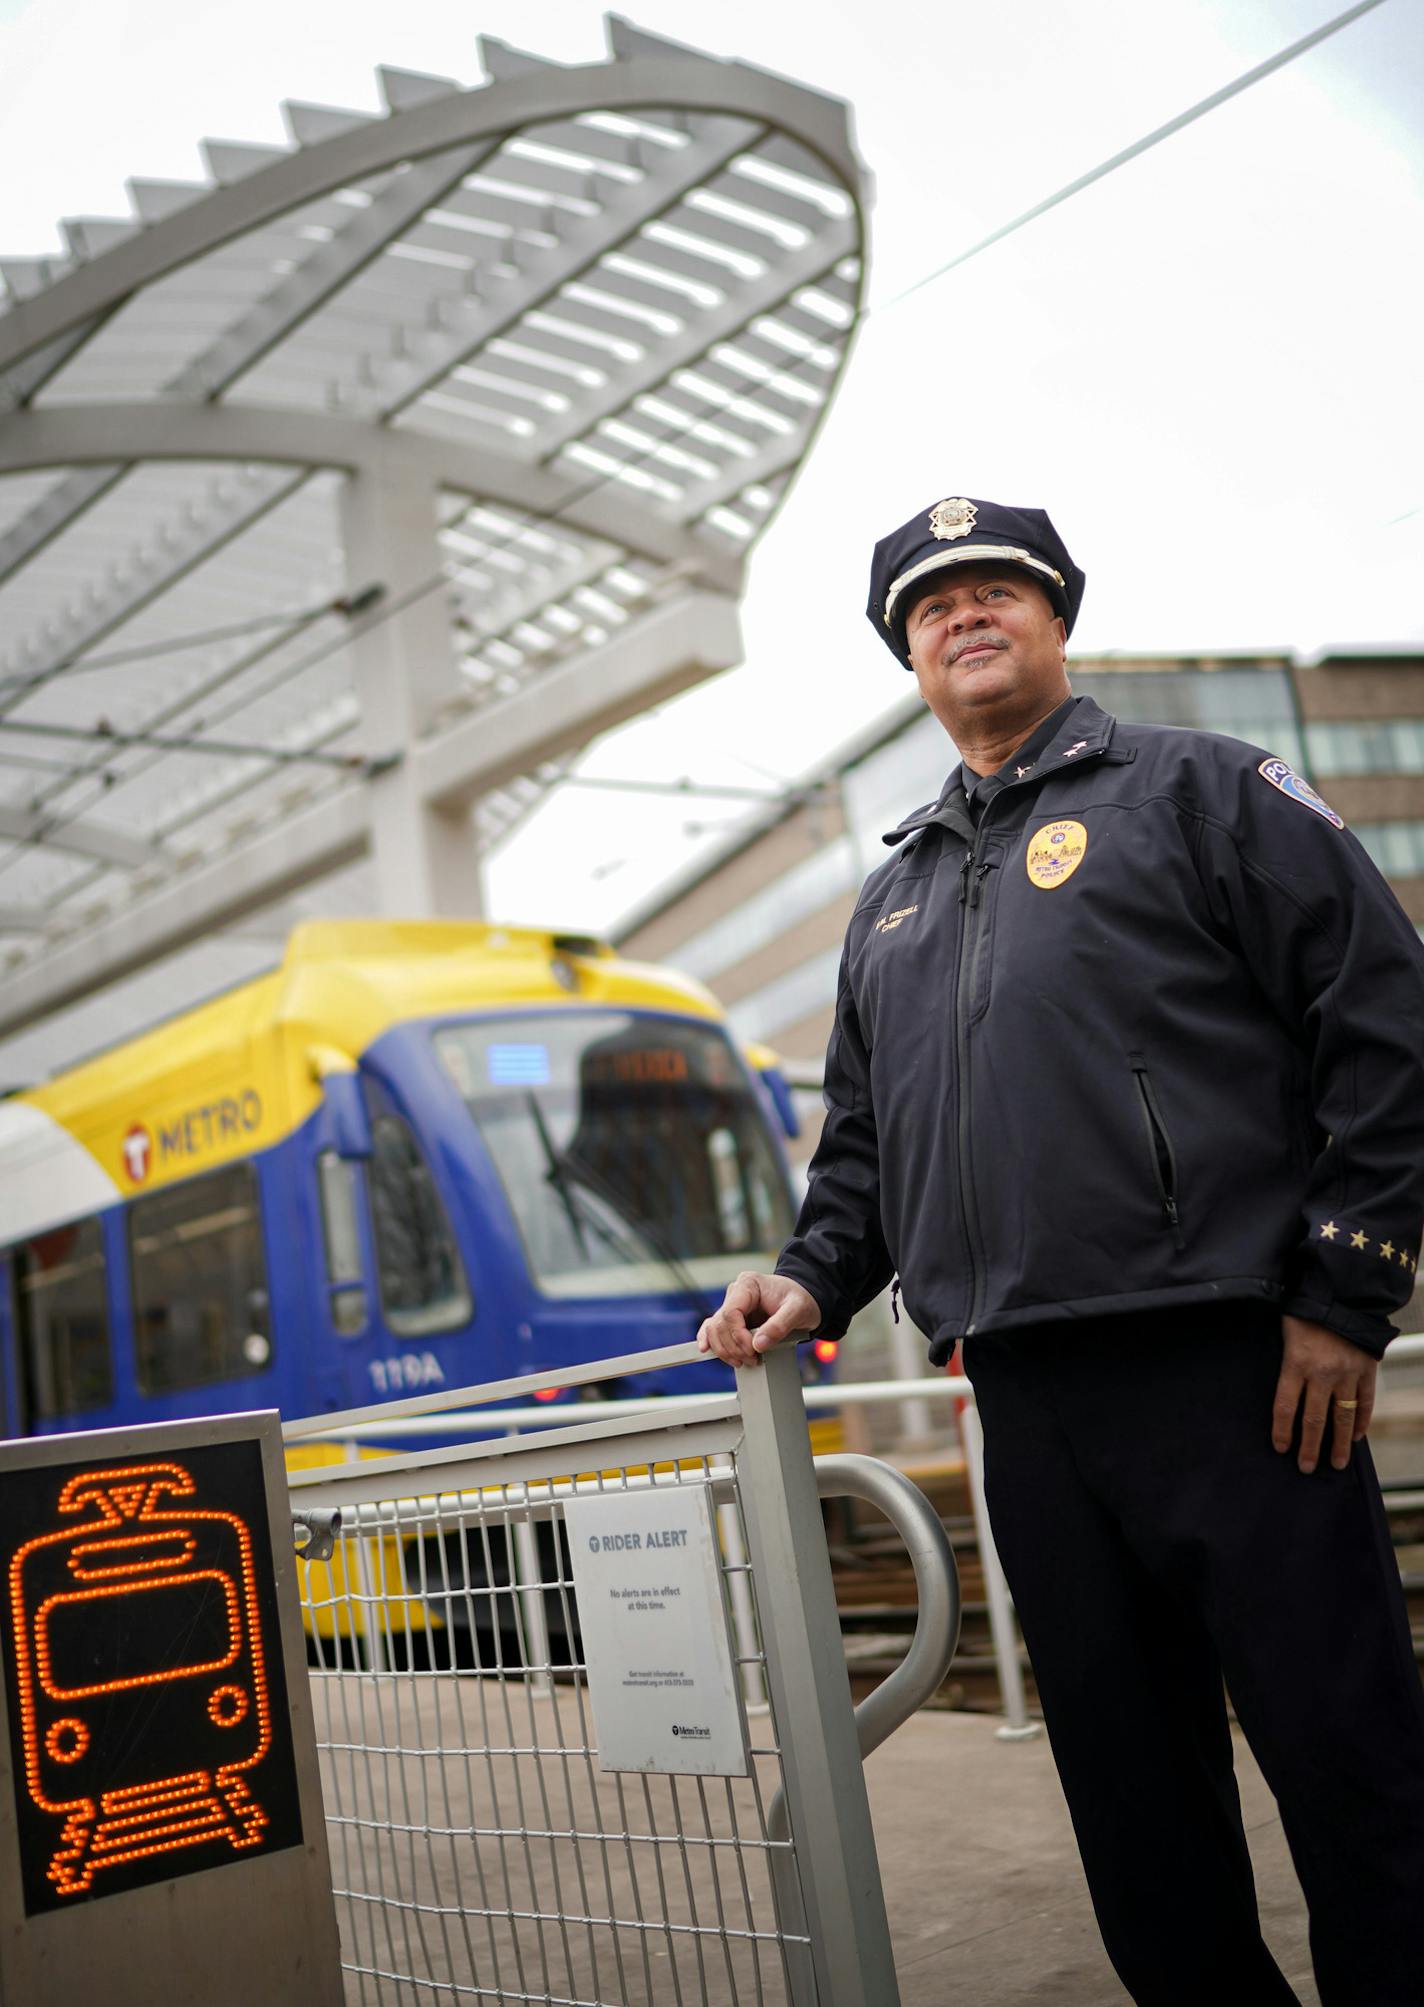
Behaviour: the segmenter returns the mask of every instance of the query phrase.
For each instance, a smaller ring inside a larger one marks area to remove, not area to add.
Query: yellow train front
[[[739,1268],[767,1266],[790,1228],[791,1194],[779,1128],[792,1125],[789,1098],[770,1055],[742,1051],[708,992],[677,974],[625,962],[595,941],[459,922],[313,923],[294,932],[280,968],[0,1106],[0,1317],[6,1433],[16,1434],[265,1406],[294,1417],[572,1364],[686,1340]],[[678,1392],[723,1385],[726,1371],[713,1361],[676,1374]],[[830,1370],[807,1350],[808,1376]]]

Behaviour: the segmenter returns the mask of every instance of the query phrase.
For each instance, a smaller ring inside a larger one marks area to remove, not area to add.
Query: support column
[[[370,754],[404,754],[401,763],[370,781],[371,849],[378,912],[385,916],[478,918],[483,910],[480,859],[469,805],[440,809],[420,799],[414,748],[458,689],[446,587],[431,584],[441,569],[436,496],[424,474],[396,450],[379,453],[345,483],[339,515],[350,591],[354,595],[378,583],[386,593],[371,625],[351,642],[364,745]]]

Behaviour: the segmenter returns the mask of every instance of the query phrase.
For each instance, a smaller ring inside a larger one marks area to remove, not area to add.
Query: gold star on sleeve
[[[1408,1268],[1410,1265],[1410,1259],[1405,1249],[1401,1248],[1399,1251],[1399,1256],[1400,1266]]]
[[[1393,1258],[1395,1251],[1393,1243],[1389,1240],[1380,1243],[1380,1250],[1382,1257],[1388,1261]]]
[[[1368,1243],[1366,1234],[1362,1231],[1356,1231],[1350,1235],[1350,1244],[1352,1248],[1359,1250],[1365,1249]]]
[[[1333,1240],[1338,1236],[1339,1229],[1335,1221],[1331,1220],[1320,1225],[1319,1230],[1320,1236],[1324,1239]]]

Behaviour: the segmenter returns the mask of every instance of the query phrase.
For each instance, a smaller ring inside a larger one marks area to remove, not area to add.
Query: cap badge
[[[929,514],[929,527],[935,539],[952,540],[968,535],[974,527],[977,515],[976,503],[964,498],[950,498],[939,503]]]

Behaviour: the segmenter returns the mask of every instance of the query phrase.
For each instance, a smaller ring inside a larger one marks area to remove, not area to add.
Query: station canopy
[[[509,832],[596,732],[739,658],[736,610],[747,556],[806,454],[846,358],[862,289],[865,184],[844,103],[742,64],[711,59],[609,17],[609,60],[570,68],[482,39],[483,83],[380,69],[380,112],[285,104],[289,146],[203,141],[204,183],[132,182],[130,216],[66,219],[64,259],[0,259],[0,1031],[12,1033],[339,870],[387,864],[376,907],[395,911],[414,821],[456,830],[470,859]],[[415,911],[443,904],[415,869]]]

